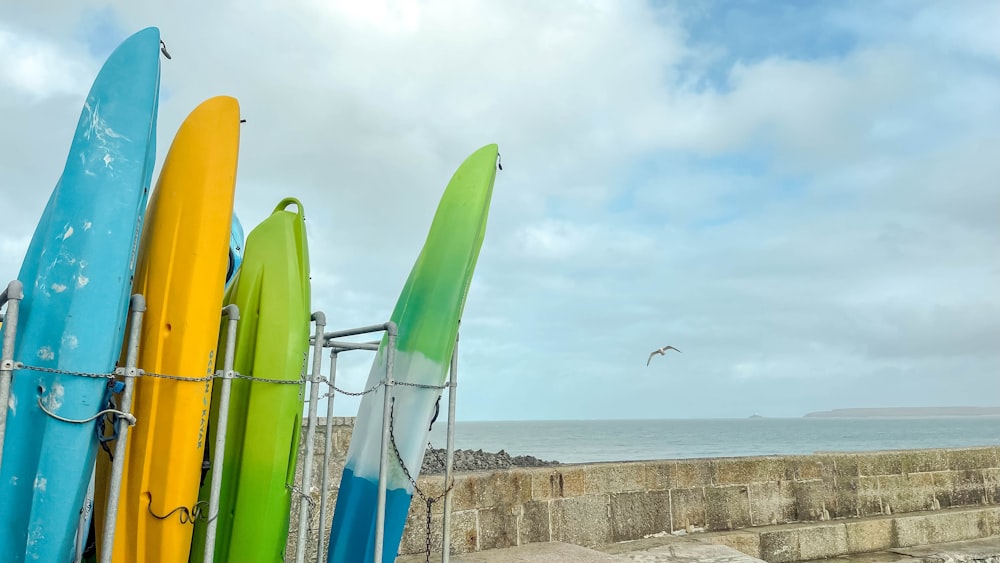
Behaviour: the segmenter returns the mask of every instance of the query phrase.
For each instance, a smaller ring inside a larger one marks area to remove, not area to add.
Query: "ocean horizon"
[[[545,460],[568,463],[805,454],[824,452],[841,452],[986,446],[1000,445],[1000,416],[942,416],[926,417],[903,416],[895,417],[861,418],[831,417],[663,419],[456,421],[455,449],[480,449],[491,452],[504,451],[513,456],[528,455]],[[431,432],[430,440],[433,447],[442,448],[446,443],[446,420],[438,419]]]

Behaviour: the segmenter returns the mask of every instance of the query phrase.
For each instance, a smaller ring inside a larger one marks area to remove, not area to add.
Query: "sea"
[[[540,459],[565,463],[770,455],[928,448],[947,448],[1000,445],[1000,416],[896,418],[783,418],[624,420],[546,421],[456,421],[454,438],[456,449],[481,449],[488,452],[503,450],[512,456],[529,455]],[[431,430],[430,440],[433,447],[442,448],[446,445],[446,424],[440,419]]]

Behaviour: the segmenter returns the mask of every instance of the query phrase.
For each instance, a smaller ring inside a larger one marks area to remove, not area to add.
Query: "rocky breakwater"
[[[454,453],[453,471],[462,471],[504,470],[513,468],[543,467],[560,465],[559,461],[548,461],[539,459],[533,456],[512,456],[503,450],[495,453],[485,452],[481,449],[475,450],[456,449]],[[424,458],[421,473],[427,475],[444,473],[446,462],[446,449],[427,448]]]

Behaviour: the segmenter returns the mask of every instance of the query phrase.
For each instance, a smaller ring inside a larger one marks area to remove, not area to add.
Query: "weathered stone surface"
[[[477,511],[460,511],[451,513],[451,553],[464,553],[476,551],[478,547],[477,528]],[[427,533],[426,517],[419,518],[408,518],[400,546],[399,553],[406,554],[425,553]],[[442,543],[443,521],[443,515],[432,515],[431,526],[431,551],[440,552]]]
[[[675,489],[670,491],[671,518],[673,530],[685,530],[690,526],[696,528],[704,528],[706,524],[706,514],[705,493],[703,487],[693,489]]]
[[[788,481],[753,483],[749,484],[750,499],[749,503],[750,509],[751,525],[757,526],[775,523],[784,523],[794,521],[796,517],[795,483]]]
[[[886,452],[868,452],[857,454],[858,458],[858,469],[860,475],[865,476],[897,475],[903,473],[905,454],[902,452],[888,451]]]
[[[790,480],[808,480],[821,479],[826,475],[833,476],[833,464],[827,465],[826,460],[823,456],[786,456],[786,464],[789,469],[791,474],[786,478]]]
[[[893,513],[906,512],[912,512],[932,509],[935,497],[935,492],[932,473],[912,473],[901,475],[884,475],[878,477],[880,496],[884,504],[891,505]]]
[[[669,503],[669,493],[665,491],[658,491],[648,492],[633,492],[615,493],[610,495],[610,515],[612,526],[612,541],[618,542],[638,539],[648,535],[669,531],[670,524]]]
[[[787,467],[783,459],[775,457],[750,457],[748,458],[730,458],[711,460],[710,465],[712,484],[716,486],[721,486],[765,482],[776,482],[786,478]]]
[[[971,508],[996,503],[1000,497],[1000,464],[997,447],[944,450],[821,454],[817,455],[611,463],[459,473],[455,477],[452,548],[457,553],[502,546],[562,540],[583,545],[595,545],[683,531],[773,561],[790,561],[794,557],[823,557],[838,552],[863,552],[930,542],[944,542],[1000,535],[1000,508]],[[333,427],[330,431],[335,450],[327,468],[322,462],[322,445],[327,427],[317,426],[313,463],[314,484],[308,494],[315,504],[309,511],[307,558],[313,558],[320,535],[328,533],[352,425]],[[426,538],[426,505],[415,496],[400,551],[423,552]],[[443,501],[432,506],[431,547],[440,550]],[[422,491],[437,496],[445,485],[439,475],[422,475],[418,482]],[[324,474],[331,483],[325,522],[319,523],[319,485]],[[291,530],[286,557],[293,558],[299,511],[295,501],[290,514]],[[845,518],[803,527],[794,525],[749,529],[745,527],[796,521],[817,522],[830,518]],[[705,529],[747,529],[738,532],[698,533]],[[302,480],[304,448],[296,472],[298,483]],[[858,521],[857,516],[888,514],[892,514]]]
[[[479,549],[483,550],[510,547],[518,545],[518,520],[521,512],[520,507],[512,508],[504,506],[480,509],[478,513],[479,523]]]
[[[886,508],[882,502],[879,486],[879,478],[872,476],[862,476],[853,481],[852,486],[856,486],[857,490],[858,508],[860,516],[871,516],[884,514]]]
[[[751,526],[749,495],[748,485],[731,485],[705,488],[705,499],[707,526],[708,530],[729,530]]]
[[[760,558],[771,563],[786,563],[801,560],[798,537],[797,532],[793,529],[777,529],[760,533]]]
[[[888,518],[875,518],[844,522],[848,553],[861,553],[885,550],[895,546],[894,537],[893,520]]]
[[[582,496],[553,500],[550,505],[552,529],[552,536],[555,540],[588,547],[611,542],[612,537],[609,513],[609,495],[586,495]]]
[[[824,558],[828,558],[848,553],[848,545],[846,529],[844,525],[831,523],[815,526],[798,528],[799,553],[801,558],[805,560]]]
[[[805,521],[818,520],[824,517],[823,511],[833,512],[835,502],[830,502],[829,507],[827,506],[829,491],[824,481],[816,479],[807,481],[797,481],[791,484],[793,499],[792,514],[789,520]],[[767,522],[755,522],[756,524],[771,523]]]
[[[949,469],[953,470],[962,471],[975,470],[997,466],[995,450],[991,447],[984,447],[982,448],[972,448],[954,449],[946,450],[949,464]]]
[[[550,526],[550,509],[551,501],[531,501],[524,504],[520,524],[518,530],[518,541],[519,545],[528,543],[552,541],[552,536]]]
[[[711,485],[712,474],[709,464],[709,460],[698,459],[694,460],[677,460],[674,466],[673,480],[673,484],[672,488],[681,489],[702,487]]]
[[[914,450],[901,453],[903,460],[903,472],[910,473],[944,471],[949,469],[949,463],[947,454],[945,450]]]
[[[730,547],[740,552],[755,558],[761,558],[760,537],[759,533],[743,532],[729,532],[724,534],[707,534],[701,539],[704,541]]]
[[[584,466],[584,494],[613,493],[620,492],[644,490],[645,480],[645,467],[643,463],[617,463],[597,464]]]
[[[531,487],[531,498],[535,500],[544,500],[584,495],[584,483],[585,471],[583,466],[572,466],[553,470],[542,471],[538,470],[529,472]]]
[[[645,469],[645,488],[648,490],[667,490],[676,487],[675,475],[676,471],[676,460],[664,460],[662,461],[653,461],[644,463]]]

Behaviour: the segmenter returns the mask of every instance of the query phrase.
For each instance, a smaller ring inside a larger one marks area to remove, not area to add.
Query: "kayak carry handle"
[[[283,211],[287,211],[287,207],[292,204],[296,205],[297,209],[296,214],[304,221],[304,210],[303,206],[299,200],[293,197],[289,197],[280,201],[275,208],[272,214]]]

